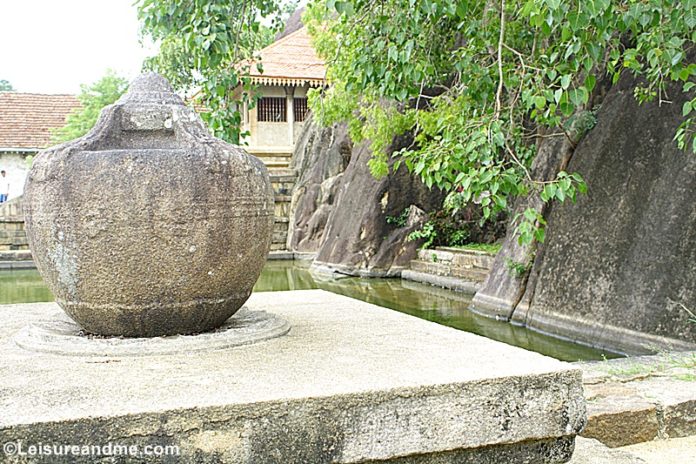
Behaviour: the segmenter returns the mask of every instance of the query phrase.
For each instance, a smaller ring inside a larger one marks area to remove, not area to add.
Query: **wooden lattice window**
[[[263,97],[258,101],[257,108],[257,120],[260,122],[287,122],[286,97]]]
[[[303,122],[306,118],[308,113],[308,109],[307,98],[294,98],[293,107],[294,105],[294,120],[298,122]]]

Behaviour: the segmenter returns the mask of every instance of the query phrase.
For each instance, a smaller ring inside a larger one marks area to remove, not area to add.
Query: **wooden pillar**
[[[249,131],[250,131],[250,118],[248,101],[245,99],[243,103],[242,114],[242,132]],[[247,137],[247,141],[249,138],[251,137]]]
[[[286,104],[288,131],[288,146],[294,146],[294,93],[295,89],[294,86],[289,86],[285,88],[286,94]]]

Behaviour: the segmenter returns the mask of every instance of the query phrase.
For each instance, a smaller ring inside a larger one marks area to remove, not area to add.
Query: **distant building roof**
[[[302,27],[298,30],[283,37],[260,51],[260,59],[263,69],[262,73],[258,71],[255,65],[251,65],[250,74],[253,83],[268,85],[294,85],[298,86],[307,84],[311,86],[322,86],[325,81],[325,68],[324,61],[318,57],[311,43],[311,39],[306,28]]]
[[[80,103],[75,95],[51,95],[11,92],[0,92],[0,151],[8,149],[39,149],[47,147],[50,143],[50,129],[61,127],[65,124],[67,115],[71,113],[73,109],[80,107]]]

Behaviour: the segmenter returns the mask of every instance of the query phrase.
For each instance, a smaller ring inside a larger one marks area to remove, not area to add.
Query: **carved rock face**
[[[242,306],[259,276],[269,250],[273,220],[273,198],[269,177],[264,163],[237,147],[210,136],[199,117],[176,96],[165,79],[155,73],[143,74],[132,83],[129,92],[115,104],[104,109],[94,129],[83,138],[43,151],[35,160],[25,188],[27,234],[38,269],[64,311],[91,334],[143,337],[202,332],[218,327]]]

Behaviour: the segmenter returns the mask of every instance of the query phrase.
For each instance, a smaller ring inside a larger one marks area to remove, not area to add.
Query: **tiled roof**
[[[47,147],[50,143],[50,134],[49,129],[63,126],[67,115],[71,113],[73,109],[79,107],[80,103],[74,95],[51,95],[9,92],[0,92],[0,151],[7,148],[38,149]]]
[[[253,82],[260,84],[281,85],[302,85],[307,84],[315,86],[323,85],[325,76],[325,66],[323,60],[318,57],[311,43],[311,39],[306,28],[302,28],[278,40],[260,51],[261,63],[264,70],[261,74],[253,64],[251,68],[250,73]]]

